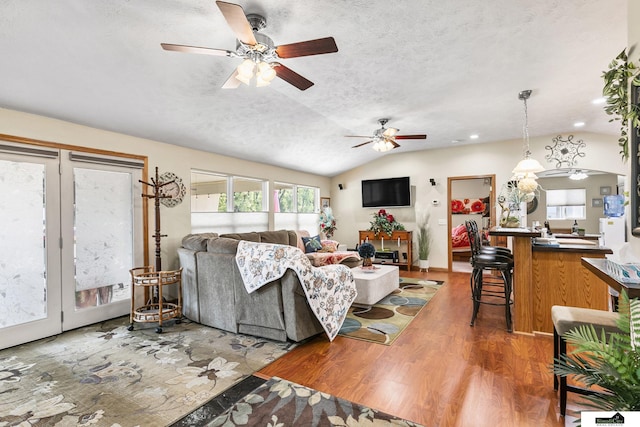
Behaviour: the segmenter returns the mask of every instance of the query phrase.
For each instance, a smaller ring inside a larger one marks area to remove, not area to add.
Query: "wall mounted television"
[[[411,196],[410,181],[409,177],[391,178],[367,180],[362,180],[362,207],[394,207],[411,206]]]

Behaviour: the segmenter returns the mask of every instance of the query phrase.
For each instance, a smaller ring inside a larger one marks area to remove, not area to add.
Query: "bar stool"
[[[470,280],[473,304],[473,311],[470,326],[474,326],[475,321],[481,304],[504,306],[507,331],[512,332],[511,306],[514,302],[511,297],[512,287],[513,256],[507,248],[485,246],[481,245],[481,238],[475,221],[465,221],[465,225],[469,239],[472,254],[470,262],[473,268]],[[485,276],[487,270],[493,274]]]
[[[554,327],[554,361],[564,355],[566,355],[566,342],[564,338],[565,333],[582,325],[593,325],[598,335],[601,335],[603,329],[607,334],[614,333],[622,333],[617,324],[619,313],[593,309],[563,306],[554,305],[551,309],[551,314]],[[564,416],[566,412],[567,394],[569,392],[577,393],[583,395],[592,395],[597,393],[596,391],[580,387],[568,385],[566,376],[560,377],[554,374],[554,390],[560,390],[559,397],[560,414]]]

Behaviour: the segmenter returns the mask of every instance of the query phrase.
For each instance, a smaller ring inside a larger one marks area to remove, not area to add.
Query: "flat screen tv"
[[[394,178],[367,180],[362,180],[362,207],[390,207],[411,206],[411,200],[410,181],[409,177]]]

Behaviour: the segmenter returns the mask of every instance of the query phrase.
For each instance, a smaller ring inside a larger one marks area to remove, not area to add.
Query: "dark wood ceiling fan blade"
[[[390,141],[393,146],[393,149],[400,147],[400,145],[394,141]]]
[[[246,17],[246,15],[242,7],[236,4],[220,1],[215,1],[228,24],[236,35],[237,39],[245,44],[253,46],[257,43],[251,26]]]
[[[230,76],[221,88],[224,89],[235,89],[240,86],[241,82],[242,81],[235,79],[238,74],[237,68]]]
[[[337,46],[333,37],[328,37],[326,38],[318,39],[301,42],[278,46],[276,52],[280,58],[290,58],[323,54],[337,52],[338,50]]]
[[[166,43],[161,43],[161,47],[165,50],[170,51],[174,51],[188,53],[202,54],[218,56],[232,56],[233,52],[226,50],[200,47],[183,45],[172,44]]]
[[[422,134],[419,134],[415,135],[397,135],[393,138],[398,139],[426,139],[427,137],[427,135]]]
[[[312,86],[315,84],[287,67],[281,64],[277,63],[273,63],[275,72],[277,76],[287,82],[301,90],[305,90]]]
[[[372,140],[368,140],[370,141],[367,141],[363,143],[350,147],[352,148],[357,148],[363,146],[372,142],[374,141]]]

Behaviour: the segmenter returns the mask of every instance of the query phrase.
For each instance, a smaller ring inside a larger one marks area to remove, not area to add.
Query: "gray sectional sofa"
[[[183,270],[183,313],[189,319],[199,323],[227,331],[258,336],[281,341],[291,340],[297,342],[322,332],[322,327],[309,307],[303,290],[297,276],[292,270],[288,270],[282,278],[274,281],[250,294],[247,293],[235,261],[235,257],[239,240],[297,246],[297,235],[295,231],[280,230],[274,231],[218,235],[214,233],[191,234],[185,237],[178,251],[181,266]]]

